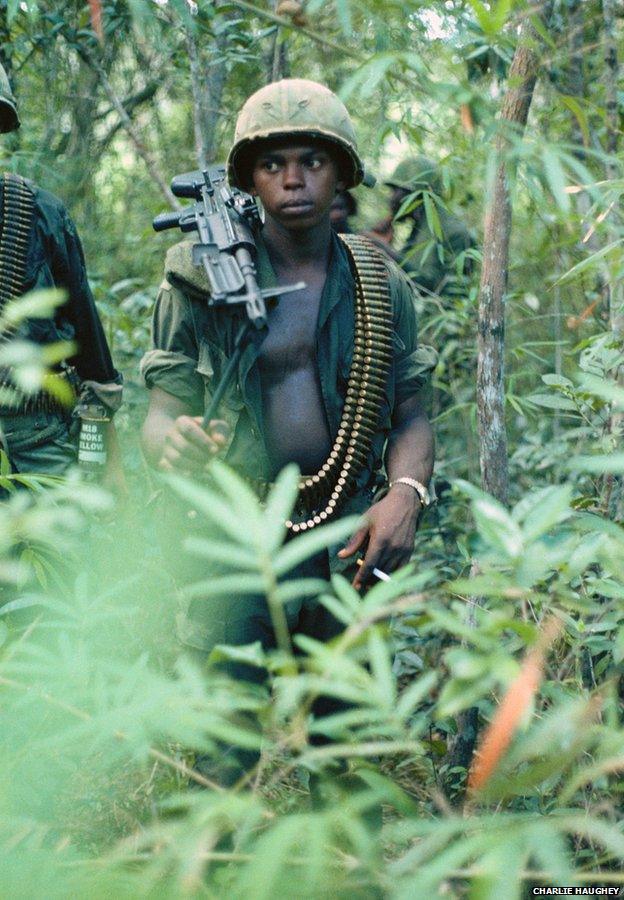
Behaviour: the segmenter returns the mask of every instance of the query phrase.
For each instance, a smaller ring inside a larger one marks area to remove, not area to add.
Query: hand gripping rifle
[[[246,317],[235,338],[234,349],[203,418],[202,425],[205,429],[216,413],[221,400],[236,371],[241,355],[254,330],[268,329],[266,301],[303,288],[303,281],[293,285],[262,289],[258,286],[254,259],[256,247],[254,233],[261,225],[258,207],[253,197],[237,189],[230,188],[226,181],[225,166],[213,166],[201,171],[196,171],[175,176],[171,184],[172,191],[177,197],[194,199],[196,203],[178,212],[162,213],[153,220],[153,227],[157,232],[178,226],[184,232],[197,231],[199,241],[193,245],[193,264],[204,268],[210,286],[209,306],[220,307],[245,308]]]

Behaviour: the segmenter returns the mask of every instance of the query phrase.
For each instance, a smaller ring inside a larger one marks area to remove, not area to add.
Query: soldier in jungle
[[[385,183],[392,191],[389,203],[390,215],[374,226],[366,234],[408,273],[415,285],[426,292],[440,294],[451,292],[453,283],[457,281],[457,258],[465,251],[474,246],[474,239],[464,224],[435,200],[442,195],[442,184],[437,165],[423,155],[403,160],[396,168],[391,178]],[[410,233],[399,251],[392,246],[396,221],[410,223]],[[425,193],[430,197],[440,225],[440,233],[436,234],[427,218],[424,197]],[[470,274],[470,259],[464,259],[460,274]],[[407,207],[401,212],[407,200]]]
[[[58,198],[16,174],[0,174],[0,306],[33,290],[60,288],[67,297],[49,316],[29,318],[16,329],[2,335],[3,344],[13,338],[48,347],[59,342],[71,342],[75,347],[73,354],[48,377],[46,387],[33,394],[23,392],[15,381],[10,365],[0,368],[2,446],[8,456],[12,472],[61,475],[77,460],[76,434],[81,416],[103,422],[109,447],[106,478],[111,487],[122,487],[122,479],[112,417],[121,403],[122,379],[114,366],[102,326],[88,282],[83,252],[76,229],[64,206]],[[0,65],[0,133],[9,133],[20,127],[17,105],[4,69]],[[76,399],[74,409],[65,398],[72,396]]]
[[[344,547],[334,547],[299,566],[288,577],[329,577],[330,572],[343,571],[359,590],[371,583],[374,568],[389,574],[408,562],[413,551],[418,517],[429,501],[428,487],[433,467],[433,437],[422,399],[436,354],[419,344],[412,287],[402,272],[363,237],[337,235],[331,225],[330,210],[336,196],[362,182],[364,168],[349,115],[341,101],[327,87],[304,79],[286,79],[264,87],[249,98],[239,114],[227,163],[229,183],[260,198],[266,217],[257,241],[258,281],[261,287],[305,281],[305,289],[284,295],[268,315],[268,328],[262,341],[247,346],[238,369],[238,379],[223,403],[224,424],[214,419],[205,433],[200,420],[232,348],[235,331],[231,316],[206,304],[207,279],[191,258],[192,241],[184,241],[169,249],[153,319],[153,347],[143,358],[142,371],[151,396],[143,433],[145,457],[156,469],[201,475],[217,451],[263,496],[283,466],[295,462],[308,482],[322,485],[347,407],[347,394],[362,386],[353,382],[369,378],[367,415],[376,422],[368,450],[360,454],[359,469],[340,505],[339,514],[364,513],[363,524]],[[238,645],[259,641],[265,649],[274,646],[273,630],[265,597],[227,597],[215,602],[193,601],[186,641],[205,654],[219,643]],[[361,326],[355,318],[357,267],[377,267],[376,291],[387,298],[388,326],[380,326],[364,368],[353,368]],[[286,604],[289,629],[328,641],[343,627],[314,597]],[[306,531],[332,515],[332,486],[308,505],[301,498],[292,532]],[[239,666],[236,674],[258,681],[264,676],[257,670]],[[353,251],[346,242],[350,238],[360,244]]]

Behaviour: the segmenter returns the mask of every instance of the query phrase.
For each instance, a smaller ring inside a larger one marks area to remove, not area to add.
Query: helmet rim
[[[239,140],[231,149],[227,160],[228,182],[235,187],[243,188],[244,181],[237,167],[241,155],[252,147],[254,143],[276,139],[286,141],[293,138],[308,136],[314,140],[335,145],[344,155],[348,160],[351,166],[351,177],[345,179],[345,189],[350,189],[361,183],[364,176],[364,166],[355,149],[342,138],[326,131],[315,130],[303,127],[291,127],[287,130],[276,130],[262,129]]]

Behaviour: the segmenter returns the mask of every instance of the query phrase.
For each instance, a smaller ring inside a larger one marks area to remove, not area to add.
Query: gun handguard
[[[305,283],[262,289],[258,286],[255,263],[255,231],[262,222],[253,196],[228,186],[224,166],[213,166],[205,170],[186,173],[173,178],[171,188],[174,195],[185,198],[194,198],[197,203],[178,212],[161,214],[153,220],[153,228],[159,232],[177,226],[184,232],[196,231],[200,240],[193,245],[193,261],[195,265],[203,267],[210,285],[209,306],[244,305],[250,322],[257,330],[267,325],[266,301],[303,288]]]

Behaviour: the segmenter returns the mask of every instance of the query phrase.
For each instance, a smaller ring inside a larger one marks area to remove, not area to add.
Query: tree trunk
[[[280,80],[284,78],[290,77],[290,68],[288,54],[288,42],[285,36],[284,29],[277,25],[271,39],[269,50],[267,57],[267,84]],[[273,5],[275,13],[279,7],[279,0],[274,0]]]
[[[496,143],[497,169],[486,207],[483,249],[483,262],[479,292],[478,335],[477,405],[480,464],[483,488],[506,505],[508,498],[508,471],[504,384],[505,315],[512,209],[509,186],[511,164],[507,154],[513,138],[520,139],[525,129],[539,67],[539,57],[536,50],[537,36],[528,18],[523,24],[509,74],[507,91],[502,102],[499,133]],[[457,716],[457,734],[449,741],[446,789],[453,783],[452,770],[457,767],[467,769],[473,754],[478,732],[478,711],[473,707]],[[467,624],[473,628],[477,626],[476,611],[481,599],[473,597],[468,609]],[[544,22],[549,20],[553,0],[545,0],[537,10]]]
[[[604,60],[604,85],[606,120],[606,133],[605,150],[608,156],[605,167],[606,178],[611,181],[618,177],[617,160],[619,131],[618,108],[618,93],[619,65],[617,52],[616,17],[616,5],[613,0],[602,0],[602,13]],[[614,345],[621,346],[624,341],[624,291],[621,280],[618,276],[619,261],[616,257],[606,265],[607,303],[609,323]],[[610,475],[605,478],[604,492],[606,512],[618,521],[624,519],[624,488],[621,477]],[[624,413],[614,408],[609,416],[609,429],[614,450],[620,446],[624,432]],[[619,210],[616,205],[607,218],[607,241],[615,241],[619,235]],[[624,387],[624,368],[620,366],[611,374],[617,384]]]
[[[539,67],[539,57],[536,51],[537,36],[530,22],[525,20],[509,73],[509,85],[502,102],[499,136],[496,143],[497,170],[486,210],[483,249],[483,262],[479,294],[478,333],[477,407],[482,481],[484,489],[504,503],[508,501],[508,472],[504,385],[505,307],[508,276],[509,246],[512,216],[509,182],[511,163],[507,155],[513,138],[520,139],[525,128]],[[541,4],[539,11],[543,20],[548,21],[553,3],[548,1]]]
[[[198,166],[203,169],[209,164],[213,163],[217,143],[216,133],[221,113],[221,108],[227,73],[225,53],[227,41],[226,33],[221,31],[210,40],[206,48],[197,41],[196,33],[187,28],[186,41],[189,58],[193,104],[193,114],[196,154]],[[224,12],[224,16],[232,15]],[[223,4],[217,3],[217,8]]]

